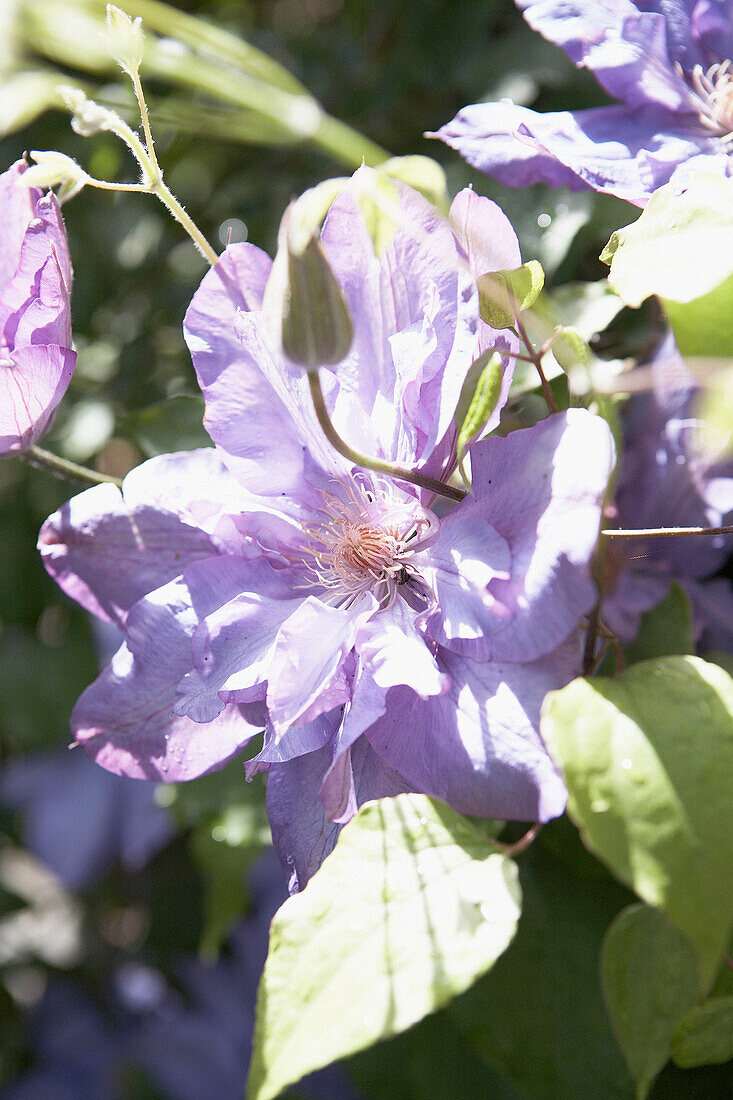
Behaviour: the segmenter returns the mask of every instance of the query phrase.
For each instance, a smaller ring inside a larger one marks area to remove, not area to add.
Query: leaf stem
[[[549,383],[544,373],[541,361],[543,351],[537,352],[531,342],[521,319],[515,303],[515,310],[516,332],[526,347],[529,359],[534,364],[539,376],[544,397],[550,413],[554,413],[558,411]]]
[[[367,469],[371,469],[397,479],[409,482],[434,493],[455,501],[462,501],[467,494],[464,490],[446,484],[422,473],[404,468],[382,459],[365,455],[353,449],[340,437],[331,421],[326,407],[323,393],[317,371],[308,372],[311,397],[318,421],[327,439],[336,450],[354,464]]]
[[[61,457],[34,445],[21,452],[20,457],[25,458],[30,464],[47,469],[59,476],[69,479],[84,481],[94,484],[114,484],[119,488],[123,484],[120,478],[104,474]]]

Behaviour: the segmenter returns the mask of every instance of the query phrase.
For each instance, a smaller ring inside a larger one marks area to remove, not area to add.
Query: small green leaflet
[[[461,470],[466,449],[480,434],[495,408],[500,396],[503,376],[501,353],[488,349],[472,364],[462,388],[456,413],[456,422],[460,425],[457,437],[457,461]]]
[[[494,329],[513,328],[517,314],[531,307],[537,299],[544,285],[544,272],[539,262],[534,259],[516,269],[491,272],[479,276],[477,280],[481,318]]]
[[[679,1066],[687,1068],[708,1064],[722,1064],[733,1058],[733,996],[712,998],[712,999],[690,1010],[678,1025],[672,1037],[672,1057]]]

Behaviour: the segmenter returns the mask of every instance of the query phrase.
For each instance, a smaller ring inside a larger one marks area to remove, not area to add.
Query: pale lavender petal
[[[348,821],[356,811],[356,797],[353,785],[351,763],[346,757],[351,747],[363,733],[381,717],[385,710],[387,693],[394,686],[407,684],[424,699],[445,693],[450,688],[450,679],[436,659],[433,647],[429,647],[419,627],[422,615],[400,600],[362,625],[355,641],[360,666],[353,685],[350,699],[343,709],[343,717],[331,743],[332,762],[324,778],[320,796],[328,818],[338,822]]]
[[[688,42],[685,60],[689,64],[689,10],[693,5],[674,2],[638,4],[627,0],[518,0],[528,23],[547,39],[561,46],[577,65],[589,68],[610,94],[632,106],[642,106],[652,102],[674,110],[690,108],[691,96],[683,78],[673,67],[675,60],[683,60],[678,48],[682,41],[680,14],[687,24]],[[696,55],[693,63],[703,59]]]
[[[304,579],[304,571],[295,569],[276,569],[265,559],[243,562],[235,559],[239,594],[202,620],[192,638],[193,668],[184,677],[179,686],[175,707],[177,715],[187,715],[196,722],[208,722],[222,712],[225,702],[244,702],[263,697],[279,628],[301,605],[304,596],[296,591]],[[184,575],[195,606],[197,602],[196,584],[197,571],[191,568]]]
[[[574,640],[534,663],[519,665],[475,662],[443,651],[440,659],[452,682],[448,694],[424,700],[405,686],[390,691],[384,716],[369,728],[365,736],[385,764],[399,773],[418,790],[444,800],[460,812],[506,820],[544,821],[563,813],[566,797],[564,784],[551,761],[538,732],[540,706],[547,691],[561,687],[580,672],[580,648]]]
[[[456,239],[467,260],[474,281],[486,273],[517,268],[522,264],[518,239],[508,219],[497,205],[487,198],[476,194],[472,188],[465,188],[456,197],[451,206],[450,219]],[[512,333],[496,330],[479,319],[475,358],[490,349],[502,351],[502,381],[498,399],[480,435],[490,434],[499,424],[501,412],[508,399],[516,361],[514,357],[519,348],[518,338]]]
[[[268,776],[267,807],[275,848],[289,879],[289,891],[294,893],[304,888],[309,878],[316,872],[335,845],[342,826],[328,820],[319,797],[320,786],[331,761],[328,747],[286,763],[273,765]],[[412,789],[402,778],[385,765],[362,737],[350,750],[350,763],[357,806],[375,799],[394,796]]]
[[[471,164],[507,185],[517,187],[540,181],[555,187],[566,184],[574,189],[585,187],[616,195],[638,206],[644,206],[653,191],[668,181],[679,163],[701,153],[716,153],[718,143],[701,128],[681,127],[677,116],[661,107],[640,108],[617,105],[570,112],[538,113],[508,102],[468,106],[436,134]]]
[[[208,465],[208,452],[203,451],[179,456],[165,456],[164,462],[153,459],[129,475],[121,492],[112,485],[96,486],[71,499],[43,525],[39,537],[39,549],[47,570],[67,593],[99,617],[122,623],[128,611],[137,600],[183,572],[189,563],[217,554],[218,549],[210,535],[193,524],[198,488],[198,473]],[[165,475],[171,468],[177,469],[178,476],[188,480],[189,508],[184,506],[173,490],[168,511],[159,507],[156,498],[158,492],[164,495]],[[140,489],[143,478],[155,492],[149,505]],[[126,498],[128,481],[132,488],[130,503]],[[159,483],[154,474],[163,475]]]
[[[0,455],[22,450],[34,443],[46,430],[73,374],[76,361],[76,353],[66,348],[53,345],[19,346],[0,354]]]
[[[41,194],[40,190],[19,185],[20,178],[27,168],[26,162],[20,159],[0,175],[0,221],[3,226],[3,246],[0,250],[0,298],[3,288],[9,284],[18,267],[21,248],[27,226],[35,212],[35,206]]]
[[[205,425],[230,469],[250,491],[264,496],[304,494],[307,486],[307,440],[320,444],[324,455],[330,452],[312,411],[306,378],[301,375],[292,378],[282,362],[267,331],[260,311],[265,284],[271,268],[270,258],[249,244],[232,245],[207,275],[194,296],[184,322],[184,332],[206,403]],[[327,470],[347,470],[349,465],[337,457]]]
[[[271,721],[279,737],[293,724],[305,725],[320,713],[328,711],[350,698],[350,685],[342,663],[352,648],[359,628],[376,612],[376,600],[369,594],[348,608],[329,607],[314,596],[308,596],[280,628],[270,664],[267,703]]]
[[[474,498],[467,498],[449,517],[435,546],[425,554],[429,560],[450,556],[452,526],[456,525],[462,537],[457,546],[460,551],[475,516],[505,540],[512,558],[508,567],[500,545],[490,540],[486,526],[481,527],[487,538],[488,566],[480,563],[480,545],[474,548],[468,539],[467,563],[472,562],[465,580],[436,569],[436,583],[441,584],[442,616],[435,614],[428,623],[436,639],[456,652],[482,660],[529,661],[549,652],[568,637],[582,615],[591,609],[596,597],[589,566],[598,535],[602,501],[615,458],[613,441],[606,422],[583,409],[574,409],[548,417],[531,428],[515,431],[505,438],[492,438],[475,445],[471,451]],[[472,619],[466,624],[468,587],[477,591],[486,578],[483,605],[471,604]],[[508,572],[508,578],[488,576],[491,567]],[[476,623],[483,623],[483,637],[476,633]]]
[[[471,360],[478,314],[476,293],[448,223],[420,194],[396,182],[387,194],[399,218],[392,238],[377,259],[356,197],[360,190],[379,186],[374,171],[362,167],[331,208],[323,232],[324,247],[350,307],[354,325],[354,342],[348,355],[334,370],[333,419],[340,431],[360,449],[408,465],[420,464],[440,474],[440,466],[431,455],[449,430],[462,382]]]
[[[247,709],[234,704],[227,706],[215,720],[203,725],[173,714],[177,685],[192,666],[191,637],[200,618],[233,595],[232,588],[238,578],[222,571],[218,558],[211,563],[211,585],[204,601],[199,585],[199,612],[192,609],[189,592],[182,580],[172,581],[133,606],[127,620],[126,641],[99,678],[81,696],[72,715],[71,725],[76,738],[97,763],[111,771],[136,778],[176,781],[193,778],[222,766],[259,732],[263,725],[249,720]],[[202,573],[208,563],[200,563]]]
[[[39,191],[33,190],[33,206],[30,220],[23,223],[23,236],[18,255],[12,252],[11,261],[15,260],[13,274],[0,288],[0,316],[3,342],[9,347],[19,347],[28,344],[56,344],[69,347],[71,342],[70,298],[72,273],[65,231],[56,199],[53,194],[39,197]],[[26,190],[20,182],[18,188]]]

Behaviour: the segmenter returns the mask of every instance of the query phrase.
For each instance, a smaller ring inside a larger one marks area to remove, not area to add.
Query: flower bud
[[[338,363],[346,356],[352,343],[353,331],[350,315],[337,281],[328,263],[317,237],[313,236],[300,251],[288,246],[287,257],[287,281],[285,289],[282,328],[282,347],[289,359],[312,372],[322,366]]]
[[[68,85],[60,85],[58,90],[68,110],[72,113],[71,124],[74,131],[81,136],[87,137],[100,132],[107,131],[117,133],[125,124],[115,112],[89,99],[82,90]]]
[[[137,75],[142,62],[144,37],[142,27],[142,21],[140,17],[133,19],[126,13],[112,4],[107,4],[106,13],[106,18],[110,41],[110,53],[125,72],[132,77]]]
[[[83,188],[89,178],[85,170],[71,158],[57,151],[34,151],[30,154],[35,164],[26,170],[21,177],[23,185],[45,189],[60,186],[59,198],[69,198]]]

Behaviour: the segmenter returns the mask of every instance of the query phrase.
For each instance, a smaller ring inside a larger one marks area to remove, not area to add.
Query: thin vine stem
[[[336,450],[354,464],[389,476],[396,479],[409,482],[434,493],[459,502],[466,497],[466,491],[444,483],[417,471],[408,470],[385,460],[363,454],[350,447],[339,435],[330,419],[325,403],[324,397],[317,371],[311,371],[308,375],[311,396],[318,421],[327,439]]]
[[[733,525],[715,527],[681,527],[634,529],[605,529],[600,532],[604,537],[613,538],[667,537],[733,535]]]
[[[122,484],[122,480],[114,476],[101,473],[92,469],[63,458],[49,451],[34,445],[21,452],[21,456],[31,464],[42,467],[64,478],[88,482],[93,485],[102,484],[112,484],[120,488]]]

